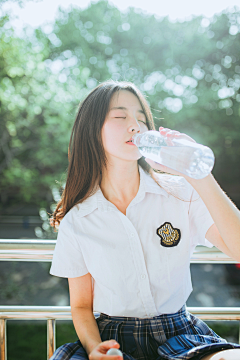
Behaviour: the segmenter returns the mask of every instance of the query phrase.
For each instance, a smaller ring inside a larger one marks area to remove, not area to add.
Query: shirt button
[[[150,316],[153,317],[155,315],[152,313],[150,313]]]
[[[144,275],[143,273],[141,276],[142,279],[145,279],[146,277],[145,273]]]
[[[134,234],[132,232],[130,236],[133,237],[134,237]]]

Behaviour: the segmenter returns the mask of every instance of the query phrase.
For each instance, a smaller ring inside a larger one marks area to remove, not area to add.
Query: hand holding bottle
[[[161,135],[165,137],[167,141],[167,145],[170,146],[174,146],[173,142],[172,141],[173,138],[184,139],[191,141],[196,143],[196,141],[187,135],[178,131],[162,127],[159,127],[159,131]],[[169,173],[173,175],[177,175],[184,176],[184,175],[176,170],[173,169],[158,163],[148,158],[147,158],[144,160],[155,169],[158,170],[168,173]],[[185,177],[189,178],[188,176]]]
[[[109,356],[107,353],[109,349],[119,349],[120,345],[114,340],[107,340],[97,345],[91,352],[88,356],[90,360],[123,360],[123,356],[117,355],[113,355],[109,354]]]
[[[180,131],[172,130],[167,128],[161,127],[159,127],[159,131],[161,135],[165,136],[167,139],[169,147],[170,146],[174,146],[173,141],[172,143],[172,138],[183,139],[184,139],[191,142],[196,143],[196,141],[189,136],[183,133],[178,132]]]
[[[210,174],[214,164],[214,155],[211,149],[206,146],[196,143],[196,141],[189,136],[180,132],[160,127],[159,132],[151,130],[133,136],[133,142],[138,148],[140,153],[146,158],[145,160],[155,169],[175,175],[179,175],[185,177],[188,181],[192,179],[201,179]]]

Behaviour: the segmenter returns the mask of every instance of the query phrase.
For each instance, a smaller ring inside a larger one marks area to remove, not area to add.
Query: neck
[[[133,162],[126,163],[114,164],[112,165],[108,163],[107,169],[104,168],[102,179],[100,187],[104,196],[108,201],[116,203],[130,203],[137,193],[139,188],[140,181],[140,177],[138,169],[138,162],[131,163]]]

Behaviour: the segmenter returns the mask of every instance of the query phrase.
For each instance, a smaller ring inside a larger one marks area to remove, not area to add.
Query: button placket
[[[140,296],[145,309],[147,313],[152,312],[150,313],[155,313],[157,312],[150,288],[150,285],[148,277],[146,274],[147,270],[142,248],[140,240],[137,233],[136,235],[130,232],[130,237],[133,238],[138,239],[138,241],[131,242],[131,249],[137,266],[138,276],[139,280],[140,278],[139,287],[139,291],[140,289],[139,296]]]
[[[139,286],[139,295],[143,304],[146,313],[157,313],[157,311],[153,297],[151,292],[149,280],[147,275],[147,270],[145,261],[143,251],[139,237],[135,228],[132,223],[130,219],[121,213],[119,214],[127,235],[129,239],[129,244],[131,251],[133,260],[137,274],[136,275],[139,280],[138,284]]]

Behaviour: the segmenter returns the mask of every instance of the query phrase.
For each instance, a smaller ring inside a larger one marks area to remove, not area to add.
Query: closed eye
[[[143,120],[139,120],[137,121],[141,122],[146,125],[146,122],[142,121]],[[126,117],[116,117],[114,118],[119,118],[126,119]]]

